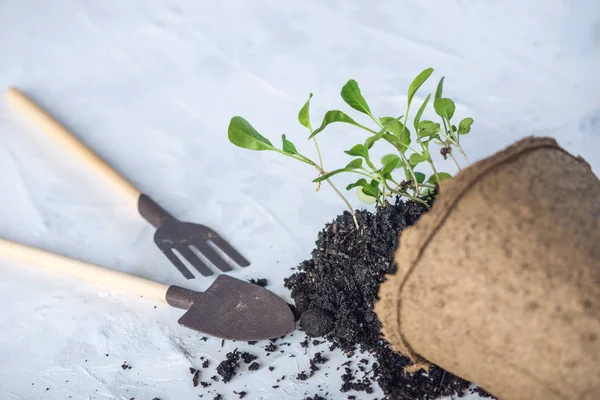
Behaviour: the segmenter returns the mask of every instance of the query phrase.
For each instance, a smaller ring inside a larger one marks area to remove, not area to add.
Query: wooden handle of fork
[[[9,88],[6,93],[5,96],[9,103],[31,121],[39,128],[72,153],[78,156],[91,167],[99,172],[113,184],[119,188],[126,196],[133,206],[137,209],[138,201],[141,192],[125,178],[121,175],[105,161],[79,140],[66,127],[61,124],[25,94],[16,88]]]

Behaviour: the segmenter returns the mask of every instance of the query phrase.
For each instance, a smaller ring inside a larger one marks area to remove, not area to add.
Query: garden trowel
[[[295,330],[295,321],[292,311],[286,302],[274,293],[260,286],[223,274],[219,275],[205,292],[197,292],[173,285],[169,286],[124,273],[52,253],[47,251],[6,240],[0,238],[0,256],[24,262],[82,279],[95,284],[102,284],[143,297],[147,297],[157,301],[165,302],[174,307],[187,310],[179,320],[180,325],[218,338],[242,341],[253,341],[266,340],[280,337]]]

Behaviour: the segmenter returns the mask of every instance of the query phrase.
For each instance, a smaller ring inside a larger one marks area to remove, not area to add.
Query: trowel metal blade
[[[255,341],[273,339],[291,332],[295,329],[295,321],[292,311],[284,300],[272,292],[260,286],[221,274],[205,292],[197,292],[189,309],[178,321],[180,325],[223,339],[245,341]]]

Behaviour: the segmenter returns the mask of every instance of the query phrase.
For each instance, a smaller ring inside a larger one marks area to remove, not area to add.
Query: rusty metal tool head
[[[94,284],[107,286],[133,294],[167,303],[174,307],[187,310],[178,321],[180,325],[214,337],[230,340],[247,341],[257,341],[277,338],[294,331],[296,326],[293,314],[287,303],[274,293],[262,287],[224,274],[219,275],[206,291],[199,292],[173,285],[169,286],[43,250],[0,238],[0,258],[4,257],[65,274],[82,279]]]
[[[212,229],[204,225],[182,222],[173,217],[147,195],[143,193],[89,148],[72,133],[38,105],[30,98],[16,88],[9,88],[5,96],[12,106],[21,112],[43,131],[64,147],[100,173],[111,183],[123,192],[140,214],[157,229],[154,236],[154,241],[162,252],[187,280],[194,278],[193,273],[185,266],[183,259],[190,264],[204,276],[210,276],[214,273],[212,267],[224,272],[233,270],[227,259],[242,267],[250,265],[249,261],[236,250],[222,237]]]
[[[170,286],[166,294],[166,301],[172,306],[188,310],[178,321],[180,325],[217,337],[227,339],[249,341],[273,339],[285,335],[295,329],[294,317],[289,306],[279,297],[272,292],[260,286],[237,279],[221,273],[205,292],[195,292],[175,286]]]

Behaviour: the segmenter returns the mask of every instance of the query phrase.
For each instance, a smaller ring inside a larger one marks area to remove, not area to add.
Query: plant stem
[[[407,146],[403,144],[402,145],[402,146],[409,150],[414,151],[412,152],[417,153],[419,152],[410,146]],[[403,151],[396,147],[396,146],[393,142],[388,139],[384,137],[382,138],[387,141],[387,142],[391,144],[400,151]]]
[[[418,194],[419,190],[417,179],[415,174],[413,170],[410,166],[407,159],[406,158],[403,150],[395,146],[399,152],[402,159],[404,165],[405,173],[406,175],[406,171],[407,169],[410,173],[413,181],[415,185],[416,191]],[[381,127],[379,128],[383,128],[383,126],[380,121],[375,118],[374,116],[370,115],[373,120]],[[407,129],[405,125],[404,124],[404,129]]]
[[[460,145],[457,144],[457,147],[459,151],[460,151],[464,158],[468,165],[469,164],[470,166],[470,162],[466,154]]]
[[[321,153],[319,147],[319,146],[315,137],[313,137],[313,139],[314,145],[315,145],[319,160],[319,164],[321,168],[325,168],[323,166],[323,162]]]
[[[313,136],[313,141],[316,149],[319,160],[319,165],[322,170],[324,168],[321,154],[318,143],[315,136],[314,138]],[[318,182],[317,185],[316,189],[317,193],[319,191],[321,186],[321,182]],[[312,129],[313,128],[309,127],[311,133],[312,135]]]
[[[352,215],[356,228],[359,229],[359,226],[357,218],[353,208],[346,198],[343,195],[331,181],[330,179],[326,179],[327,182],[333,189],[344,202],[350,211]]]
[[[419,191],[419,185],[417,180],[416,175],[413,170],[408,163],[408,161],[402,151],[400,151],[400,154],[403,160],[405,167],[410,173],[415,186],[416,193],[420,192]]]
[[[278,149],[274,149],[280,153],[312,166],[316,168],[322,176],[327,173],[322,167],[303,155],[293,155],[282,151]],[[353,217],[354,222],[357,229],[359,228],[358,221],[354,210],[349,202],[331,181],[330,179],[326,179],[327,182],[344,202],[348,208]]]
[[[430,156],[428,160],[428,161],[430,165],[431,166],[435,176],[438,183],[440,182],[440,179],[438,173],[432,160]]]
[[[449,154],[451,158],[454,162],[456,166],[457,166],[459,170],[463,170],[462,169],[454,156],[451,151],[447,154]]]
[[[401,192],[396,190],[392,190],[392,192],[401,196],[404,196],[411,200],[424,204],[427,208],[428,209],[430,208],[428,204],[424,201],[420,199],[417,197],[412,196],[405,192]]]
[[[414,201],[415,201],[419,202],[423,204],[429,209],[429,205],[424,201],[416,197],[414,197],[405,192],[401,192],[397,190],[391,189],[385,180],[381,183],[392,193],[397,194],[401,196],[404,196]]]

